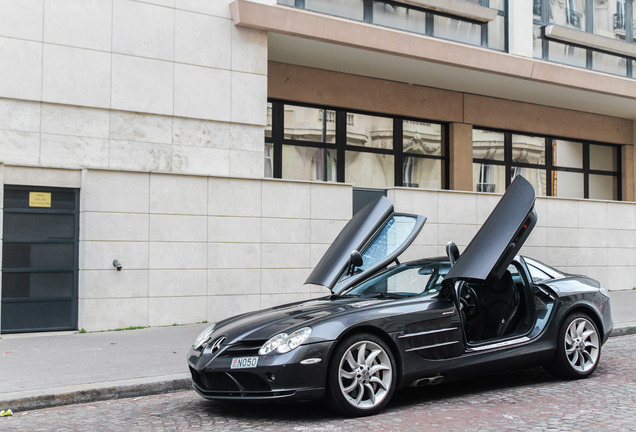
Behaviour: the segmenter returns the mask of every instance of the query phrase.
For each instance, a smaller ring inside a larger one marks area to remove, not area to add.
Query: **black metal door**
[[[70,330],[77,328],[78,294],[78,249],[79,215],[78,190],[40,187],[4,186],[4,197],[2,267],[2,297],[0,329],[2,333],[11,333],[41,331]]]

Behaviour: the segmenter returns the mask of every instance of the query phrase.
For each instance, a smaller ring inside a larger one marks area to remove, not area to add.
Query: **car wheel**
[[[336,348],[331,359],[327,380],[327,402],[332,409],[345,414],[357,416],[372,415],[382,410],[388,403],[392,396],[396,383],[396,371],[395,362],[391,351],[383,341],[375,335],[362,333],[348,337]]]
[[[586,314],[580,313],[575,313],[568,316],[561,325],[558,335],[557,352],[552,362],[546,369],[551,373],[560,377],[574,379],[587,377],[596,369],[601,355],[601,344],[598,330],[594,322]]]

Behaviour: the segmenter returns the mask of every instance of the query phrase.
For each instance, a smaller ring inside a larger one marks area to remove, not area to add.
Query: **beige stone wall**
[[[329,293],[325,290],[313,290],[303,286],[305,278],[351,215],[351,185],[332,184],[90,170],[85,170],[82,177],[80,247],[80,328],[94,330],[133,325],[166,325],[207,320],[211,322],[236,314]],[[111,265],[115,258],[123,264],[123,270],[119,273]]]
[[[267,36],[265,32],[236,28],[232,23],[228,0],[198,1],[68,0],[52,2],[30,0],[3,3],[0,21],[0,162],[68,168],[97,168],[258,177],[263,175],[263,126],[266,122]]]

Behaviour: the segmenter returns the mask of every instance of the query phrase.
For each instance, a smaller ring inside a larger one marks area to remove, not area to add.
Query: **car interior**
[[[529,331],[532,323],[532,286],[521,270],[519,262],[512,262],[501,278],[497,280],[478,283],[461,281],[459,291],[460,305],[467,341],[471,343],[500,339],[521,335]]]

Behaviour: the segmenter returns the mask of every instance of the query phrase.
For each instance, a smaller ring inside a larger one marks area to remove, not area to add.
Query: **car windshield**
[[[450,269],[450,263],[446,261],[429,260],[415,263],[403,264],[393,267],[375,276],[356,286],[344,293],[345,296],[364,297],[381,297],[398,298],[425,295],[435,295],[441,288],[443,278]]]

